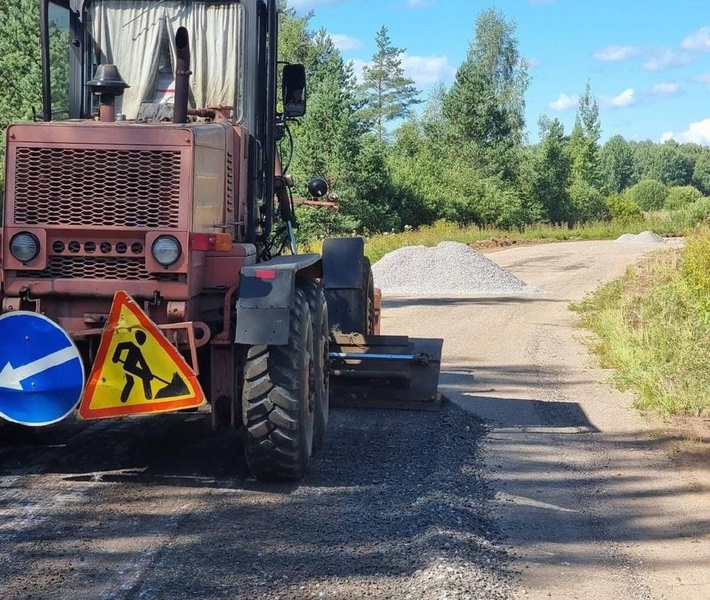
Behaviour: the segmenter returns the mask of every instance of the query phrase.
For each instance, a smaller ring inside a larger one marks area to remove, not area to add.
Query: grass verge
[[[473,245],[487,245],[493,239],[493,246],[521,243],[534,243],[560,241],[615,239],[625,233],[639,233],[646,230],[652,230],[660,235],[681,235],[684,229],[673,220],[659,214],[647,216],[645,220],[633,223],[589,223],[573,227],[542,224],[528,226],[522,231],[475,227],[461,227],[453,223],[443,221],[413,231],[391,234],[378,235],[368,238],[366,253],[373,263],[386,254],[402,247],[415,245],[434,246],[443,241],[453,241]]]
[[[597,335],[594,349],[601,359],[602,366],[617,370],[613,380],[621,389],[634,391],[637,395],[637,407],[664,415],[710,415],[710,228],[703,228],[686,239],[686,249],[657,253],[635,268],[630,269],[622,279],[605,286],[573,308],[581,314],[582,324]]]

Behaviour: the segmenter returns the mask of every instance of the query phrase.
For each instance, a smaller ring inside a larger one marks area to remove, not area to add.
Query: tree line
[[[525,96],[530,80],[528,65],[519,52],[515,23],[497,9],[482,10],[475,22],[466,57],[449,88],[439,85],[425,99],[401,66],[403,51],[392,42],[387,26],[382,26],[375,36],[376,52],[358,80],[351,62],[346,62],[326,31],[312,29],[313,12],[300,16],[281,0],[280,61],[305,63],[308,76],[308,114],[290,125],[290,136],[281,142],[282,155],[297,183],[296,196],[305,197],[307,180],[318,175],[327,181],[338,210],[298,208],[301,240],[337,234],[387,232],[422,226],[444,219],[458,224],[518,228],[537,223],[572,224],[598,220],[639,218],[644,211],[684,208],[710,196],[710,149],[694,144],[631,142],[618,135],[600,144],[602,128],[597,104],[589,84],[581,96],[574,128],[567,133],[559,120],[544,116],[539,119],[539,143],[526,143]],[[11,123],[30,119],[42,102],[38,31],[39,21],[36,0],[0,0],[4,18],[0,22],[0,133]],[[4,166],[4,135],[0,159]]]
[[[314,13],[299,17],[283,1],[282,28],[289,33],[282,40],[282,60],[305,62],[309,75],[309,114],[291,129],[297,145],[291,168],[301,188],[313,174],[326,178],[341,209],[337,213],[305,208],[299,210],[303,239],[353,231],[371,233],[414,228],[444,219],[458,224],[518,228],[537,223],[568,224],[614,219],[629,220],[640,218],[644,211],[684,208],[710,194],[710,148],[693,144],[634,142],[617,135],[600,144],[602,129],[598,106],[589,83],[580,99],[574,126],[568,133],[560,121],[543,115],[539,121],[539,143],[528,144],[525,135],[525,94],[530,81],[528,64],[519,52],[515,23],[495,8],[482,11],[476,21],[466,57],[449,89],[438,85],[420,108],[413,110],[421,100],[412,80],[403,73],[401,58],[404,51],[393,44],[385,26],[376,33],[376,51],[359,82],[324,30],[313,32],[308,27]],[[710,212],[707,200],[703,210]]]

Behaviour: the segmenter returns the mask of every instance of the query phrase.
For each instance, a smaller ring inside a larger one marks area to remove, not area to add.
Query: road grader
[[[298,480],[305,474],[313,451],[324,443],[331,401],[347,405],[429,406],[435,403],[442,341],[379,335],[379,298],[361,237],[325,239],[322,254],[299,254],[294,235],[295,223],[291,176],[283,171],[278,149],[290,122],[306,113],[306,71],[304,66],[277,62],[278,18],[277,0],[39,0],[43,105],[34,122],[12,125],[6,131],[6,189],[0,243],[0,419],[29,427],[44,427],[74,416],[88,420],[196,410],[210,413],[213,426],[243,427],[246,459],[252,474],[259,479]],[[324,180],[314,179],[308,186],[316,201],[327,192]]]

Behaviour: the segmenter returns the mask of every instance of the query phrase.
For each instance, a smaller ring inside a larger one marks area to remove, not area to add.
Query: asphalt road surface
[[[542,297],[388,301],[384,314],[384,332],[445,338],[441,389],[453,401],[438,413],[334,410],[325,448],[314,458],[311,472],[300,485],[264,485],[248,478],[237,434],[210,432],[205,416],[199,413],[89,423],[70,421],[41,432],[0,425],[0,598],[373,598],[449,599],[460,598],[710,598],[710,506],[703,462],[681,470],[668,456],[668,444],[682,444],[640,417],[630,408],[631,398],[601,383],[607,374],[593,367],[567,306],[656,247],[594,242],[515,248],[491,254],[491,258],[526,281],[551,292]]]

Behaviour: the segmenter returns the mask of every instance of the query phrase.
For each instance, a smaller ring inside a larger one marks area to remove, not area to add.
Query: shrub
[[[668,194],[668,188],[660,182],[655,180],[648,179],[641,181],[627,190],[628,197],[644,211],[653,211],[663,208]]]
[[[710,227],[703,227],[702,229],[686,238],[686,249],[682,271],[682,276],[690,287],[696,299],[710,309]],[[707,319],[710,320],[710,314],[706,314]]]
[[[604,220],[609,218],[609,210],[604,200],[603,196],[598,190],[582,180],[576,180],[569,188],[569,194],[574,209],[576,221],[586,222]]]
[[[710,197],[704,197],[678,211],[674,211],[672,214],[674,221],[687,228],[692,228],[705,222],[710,221]]]
[[[643,212],[639,206],[626,194],[613,194],[607,198],[606,204],[613,220],[622,223],[629,223],[643,220]]]
[[[670,210],[678,210],[697,201],[703,197],[703,195],[699,190],[692,186],[677,186],[669,189],[667,197],[664,206]]]

